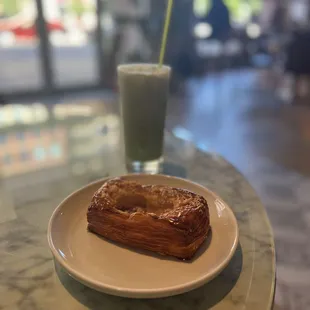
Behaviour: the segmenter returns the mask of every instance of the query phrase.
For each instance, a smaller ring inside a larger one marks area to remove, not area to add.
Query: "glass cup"
[[[166,110],[169,93],[169,87],[171,68],[167,66],[160,67],[156,64],[129,64],[118,66],[118,80],[120,92],[121,113],[122,113],[126,161],[126,165],[129,172],[150,173],[158,173],[162,170],[163,154],[163,145],[165,122]]]

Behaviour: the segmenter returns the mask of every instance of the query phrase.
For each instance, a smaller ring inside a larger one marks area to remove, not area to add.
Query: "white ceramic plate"
[[[134,250],[103,239],[94,234],[87,231],[86,211],[94,192],[107,180],[101,180],[91,184],[73,193],[58,206],[51,217],[48,228],[48,243],[55,258],[70,275],[87,286],[106,293],[119,296],[137,298],[154,298],[170,296],[186,292],[196,288],[211,280],[225,268],[231,259],[236,249],[238,241],[238,229],[237,222],[231,209],[218,197],[206,188],[187,180],[161,175],[128,175],[124,177],[142,184],[158,184],[187,189],[205,197],[209,206],[212,231],[205,242],[196,254],[193,260],[186,262],[175,259],[154,254],[150,252]]]

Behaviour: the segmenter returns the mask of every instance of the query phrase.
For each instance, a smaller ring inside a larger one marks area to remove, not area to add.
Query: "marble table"
[[[94,104],[86,102],[47,106],[33,105],[26,108],[11,105],[1,108],[0,113],[10,113],[19,117],[9,122],[2,119],[0,126],[0,157],[1,161],[0,204],[0,310],[29,309],[33,310],[40,309],[77,309],[145,310],[154,309],[172,310],[195,309],[243,309],[260,310],[271,309],[273,303],[275,284],[275,254],[272,230],[265,211],[255,192],[242,175],[219,155],[200,152],[191,142],[178,139],[171,134],[166,134],[164,173],[190,179],[207,187],[218,194],[232,207],[239,224],[240,240],[236,253],[227,268],[215,279],[207,285],[185,294],[168,298],[149,300],[137,300],[114,297],[97,292],[82,285],[73,279],[55,263],[48,247],[46,235],[48,221],[54,209],[69,193],[93,180],[108,176],[120,175],[125,173],[122,154],[120,127],[120,120],[115,105],[107,103]]]

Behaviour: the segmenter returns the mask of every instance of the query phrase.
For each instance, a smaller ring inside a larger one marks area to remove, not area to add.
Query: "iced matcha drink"
[[[170,75],[171,69],[167,66],[160,67],[156,64],[131,64],[127,65],[120,65],[118,68],[118,80],[120,92],[120,99],[124,130],[125,150],[127,162],[127,166],[132,167],[130,170],[155,170],[146,172],[155,172],[162,158],[163,150],[163,141],[165,122],[166,109],[168,97]]]

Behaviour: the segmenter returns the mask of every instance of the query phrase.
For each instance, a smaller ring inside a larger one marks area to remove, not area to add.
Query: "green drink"
[[[120,65],[118,68],[118,80],[120,91],[120,97],[122,114],[125,145],[125,149],[127,166],[130,171],[155,173],[159,172],[162,159],[166,109],[168,99],[170,75],[171,69],[167,66],[159,66],[156,64],[130,64],[128,65]]]

